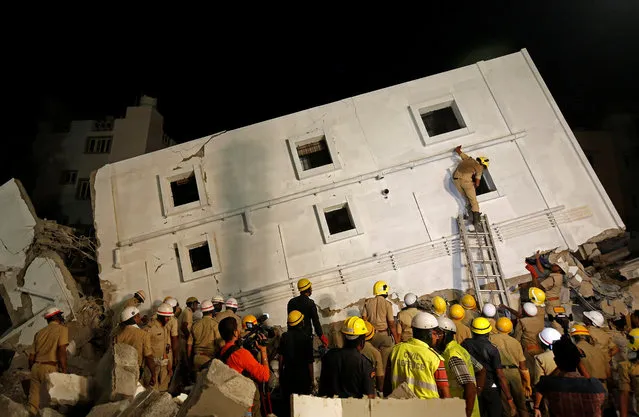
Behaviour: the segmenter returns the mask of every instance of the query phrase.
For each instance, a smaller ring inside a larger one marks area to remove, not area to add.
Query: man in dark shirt
[[[375,374],[373,367],[370,361],[360,353],[364,346],[367,330],[364,320],[358,317],[349,317],[344,323],[342,329],[344,336],[344,347],[340,349],[332,349],[323,357],[318,395],[323,397],[358,398],[364,397],[375,398],[375,390],[374,386]]]
[[[542,376],[536,386],[535,403],[535,417],[541,417],[540,407],[542,399],[547,399],[549,415],[567,417],[601,417],[605,394],[605,390],[603,384],[595,378],[585,378],[577,371],[581,358],[580,350],[572,342],[569,337],[564,335],[560,340],[553,343],[552,349],[558,370],[550,376]]]
[[[477,388],[480,412],[482,417],[502,417],[501,389],[505,395],[511,410],[511,415],[516,415],[517,410],[510,392],[508,383],[503,372],[499,351],[490,341],[488,337],[492,329],[490,322],[485,317],[479,317],[472,320],[471,329],[473,335],[472,339],[467,339],[463,341],[461,345],[469,352],[471,356],[478,360],[486,370],[485,386]]]
[[[300,295],[289,300],[287,307],[287,313],[290,314],[291,312],[296,310],[302,313],[304,317],[304,327],[306,334],[310,337],[312,337],[313,328],[326,348],[328,345],[328,339],[323,333],[320,323],[316,305],[310,297],[312,293],[312,287],[311,283],[308,279],[304,278],[298,281],[297,285]]]

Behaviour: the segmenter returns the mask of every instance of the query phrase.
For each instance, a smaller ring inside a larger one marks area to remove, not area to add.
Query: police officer
[[[168,390],[169,382],[173,373],[171,357],[172,357],[172,350],[169,323],[174,313],[173,309],[168,303],[163,303],[158,306],[156,317],[152,319],[144,329],[150,336],[150,340],[152,353],[156,367],[156,379],[153,384],[148,383],[151,377],[149,368],[145,368],[144,378],[145,386],[151,385],[158,391],[163,392]]]
[[[376,390],[382,393],[385,373],[385,369],[383,365],[382,357],[380,351],[373,346],[370,341],[374,336],[375,330],[371,323],[365,322],[367,330],[367,333],[365,337],[366,341],[361,353],[371,361],[376,374]]]
[[[540,345],[538,335],[545,328],[544,314],[544,310],[538,309],[537,306],[530,302],[526,302],[523,306],[525,316],[520,318],[515,329],[514,338],[520,342],[527,362],[527,366],[529,370],[534,369],[534,356],[544,352]],[[532,379],[536,378],[533,374]]]
[[[407,293],[404,298],[404,302],[405,306],[398,314],[397,319],[397,332],[400,336],[402,343],[412,338],[412,332],[411,323],[413,318],[418,312],[416,306],[418,298],[415,294],[411,293]]]
[[[477,310],[477,306],[475,297],[470,294],[465,294],[461,299],[461,304],[465,312],[464,317],[462,320],[467,327],[471,327],[472,321],[480,315],[479,311]]]
[[[170,296],[164,298],[164,303],[169,305],[172,309],[172,314],[168,316],[168,320],[165,326],[166,326],[167,331],[170,341],[172,355],[169,358],[171,365],[172,370],[176,366],[178,361],[179,347],[179,327],[178,320],[176,316],[179,306],[178,300]]]
[[[217,320],[216,316],[221,312],[222,312],[225,302],[224,298],[220,295],[215,295],[211,300],[212,303],[214,307],[214,312],[213,316],[218,322],[221,320]]]
[[[607,353],[595,347],[589,332],[585,326],[578,324],[574,324],[570,330],[570,334],[577,347],[582,351],[585,356],[582,360],[589,377],[597,378],[606,386],[606,381],[611,375],[611,370],[609,362],[609,357]]]
[[[487,319],[491,325],[492,329],[491,334],[497,334],[498,332],[496,325],[496,321],[495,318],[497,310],[494,304],[490,303],[485,303],[482,309],[482,316],[486,318],[488,318]]]
[[[484,169],[487,169],[489,165],[489,158],[482,156],[474,159],[462,152],[460,144],[453,150],[460,156],[462,160],[458,165],[453,174],[453,183],[461,196],[466,198],[467,202],[467,207],[472,215],[472,220],[476,227],[479,225],[480,221],[479,207],[476,196],[476,189],[480,184],[482,174]]]
[[[552,350],[552,344],[561,339],[561,333],[554,328],[550,327],[545,327],[539,334],[539,338],[544,352],[539,354],[534,357],[535,363],[535,369],[534,373],[533,386],[537,384],[542,376],[549,376],[557,367],[557,366],[554,360],[554,354]]]
[[[54,372],[67,373],[67,345],[69,344],[68,333],[68,329],[64,324],[63,312],[58,307],[52,307],[47,309],[43,315],[48,324],[46,327],[40,330],[35,334],[33,344],[28,359],[31,372],[29,394],[29,412],[33,415],[38,414],[40,403],[40,392],[41,384],[45,383],[47,375]]]
[[[138,327],[142,321],[138,308],[130,306],[125,308],[121,314],[120,332],[115,338],[115,343],[122,343],[132,346],[136,350],[138,358],[138,365],[140,369],[140,377],[142,374],[143,366],[145,363],[151,373],[148,386],[154,386],[157,379],[157,371],[151,347],[151,341],[150,334]]]
[[[387,299],[389,291],[389,287],[387,283],[383,281],[376,281],[373,287],[374,298],[366,299],[362,311],[362,317],[365,321],[369,321],[375,328],[376,332],[370,342],[375,347],[382,353],[382,358],[385,368],[387,363],[390,350],[395,342],[399,342],[400,338],[395,325],[392,304]]]
[[[214,306],[210,300],[204,300],[201,305],[201,310],[203,315],[202,319],[195,323],[193,326],[191,334],[187,342],[187,351],[189,358],[192,358],[193,368],[195,372],[199,371],[202,367],[213,359],[221,347],[220,342],[222,339],[217,328],[219,324],[213,317]]]
[[[178,320],[180,331],[182,336],[182,340],[186,341],[189,335],[192,328],[193,322],[193,316],[194,312],[198,309],[200,303],[196,297],[189,297],[186,301],[186,308],[182,312]],[[184,343],[184,352],[186,351],[185,347],[187,343]]]
[[[455,339],[457,343],[461,344],[465,340],[472,337],[472,334],[469,327],[464,324],[463,320],[465,316],[465,310],[460,304],[455,304],[450,307],[449,313],[450,317],[453,321],[456,327]]]
[[[583,313],[584,317],[584,322],[594,343],[595,347],[596,347],[607,354],[609,360],[615,356],[619,351],[617,344],[613,341],[612,334],[607,327],[602,313],[598,311],[587,311]]]
[[[546,314],[555,315],[554,308],[561,305],[560,298],[561,290],[563,286],[564,272],[557,264],[551,264],[551,272],[548,277],[541,281],[540,286],[545,293],[545,304]],[[561,327],[556,321],[552,321],[552,327],[559,331],[563,331]],[[536,259],[539,259],[539,251],[536,254]],[[531,298],[533,302],[535,301]]]
[[[236,320],[238,329],[242,329],[242,320],[240,316],[236,314],[238,307],[238,301],[234,298],[228,298],[225,303],[225,311],[217,313],[215,316],[215,320],[217,323],[221,322],[225,318],[232,317]]]
[[[432,312],[436,317],[440,317],[444,315],[446,313],[447,307],[447,302],[443,297],[439,296],[435,296],[432,300]]]
[[[316,335],[321,340],[325,347],[328,347],[328,338],[324,334],[319,319],[317,308],[314,301],[310,297],[312,294],[312,284],[308,279],[303,278],[298,281],[297,286],[300,295],[289,300],[287,307],[287,314],[289,314],[293,311],[299,311],[304,317],[304,324],[303,328],[309,337],[312,337],[313,331],[314,329]]]

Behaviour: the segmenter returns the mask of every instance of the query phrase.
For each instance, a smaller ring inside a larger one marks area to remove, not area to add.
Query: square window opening
[[[324,214],[329,231],[329,235],[333,235],[355,229],[355,226],[347,203],[343,205],[336,207],[325,209]]]
[[[74,170],[67,170],[62,172],[60,180],[60,184],[63,185],[75,185],[77,179],[77,175],[78,171]]]
[[[497,191],[497,187],[496,187],[488,169],[484,168],[479,185],[476,189],[476,194],[477,196],[495,191]]]
[[[185,177],[171,181],[170,185],[173,202],[173,206],[176,207],[198,201],[200,200],[196,179],[193,171]]]
[[[305,171],[327,165],[334,163],[325,137],[323,135],[320,139],[296,146],[297,153],[302,167],[302,170]]]
[[[90,191],[90,183],[89,179],[79,179],[78,182],[77,188],[76,199],[81,200],[89,200],[91,196]]]
[[[206,242],[201,245],[189,248],[188,250],[190,261],[191,268],[193,272],[200,271],[212,267],[212,260],[210,254],[208,242]]]
[[[445,107],[433,110],[426,110],[424,113],[420,112],[420,116],[428,134],[431,137],[454,131],[466,127],[466,126],[459,112],[455,108],[455,103],[453,102]]]

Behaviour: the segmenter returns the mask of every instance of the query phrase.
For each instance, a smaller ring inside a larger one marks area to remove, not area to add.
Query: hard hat
[[[242,320],[242,327],[245,329],[249,328],[247,323],[251,323],[253,327],[254,326],[258,324],[257,322],[257,318],[253,315],[249,314],[249,315],[244,316]]]
[[[490,303],[485,303],[482,309],[482,312],[485,317],[491,318],[495,316],[496,314],[496,308],[494,304]]]
[[[456,333],[456,326],[454,322],[450,319],[446,317],[442,316],[438,317],[437,316],[438,327],[443,330],[448,331],[455,333]]]
[[[59,314],[62,314],[62,310],[56,307],[50,307],[44,312],[43,316],[46,320],[47,319],[51,318]]]
[[[226,300],[225,304],[227,308],[238,308],[238,303],[236,299],[234,298],[230,298]]]
[[[404,303],[407,307],[411,306],[416,303],[418,298],[416,294],[412,293],[407,293],[404,298]]]
[[[201,310],[197,309],[197,310],[193,312],[193,319],[194,321],[201,320],[203,318],[203,314]]]
[[[133,306],[129,306],[129,307],[124,308],[122,312],[121,311],[120,322],[124,322],[134,317],[139,314],[139,309]]]
[[[630,331],[628,335],[628,339],[629,341],[628,346],[632,351],[636,351],[639,350],[639,328],[635,328]]]
[[[496,323],[496,327],[499,332],[507,334],[511,332],[513,328],[513,324],[511,320],[506,317],[502,317],[498,319]]]
[[[537,315],[538,311],[537,306],[531,302],[527,302],[523,304],[523,309],[528,316],[533,317]]]
[[[366,335],[368,331],[367,330],[364,320],[359,317],[353,316],[345,320],[342,327],[341,332],[345,335],[348,340],[353,340],[362,335]]]
[[[455,304],[450,307],[449,314],[452,319],[457,320],[461,320],[464,318],[465,314],[465,310],[462,306],[458,304]]]
[[[604,326],[605,322],[605,320],[602,314],[598,311],[588,311],[583,313],[585,317],[586,317],[592,321],[592,322],[595,326],[600,328]]]
[[[373,292],[375,296],[380,295],[387,295],[389,291],[389,287],[387,283],[384,281],[376,281],[373,287]]]
[[[477,160],[480,164],[485,165],[486,168],[490,167],[489,166],[489,160],[488,158],[484,156],[481,156],[477,158]]]
[[[367,333],[365,339],[368,341],[372,339],[375,334],[375,329],[373,325],[370,322],[366,321],[365,320],[365,324],[367,329]]]
[[[551,327],[547,327],[542,330],[539,334],[539,338],[542,343],[547,346],[551,346],[555,341],[561,340],[561,333],[556,329]]]
[[[433,315],[429,313],[425,312],[420,312],[414,316],[411,323],[411,327],[415,329],[424,329],[424,330],[437,328],[439,324],[438,323],[437,318]]]
[[[486,334],[491,332],[492,328],[492,326],[488,319],[483,317],[477,317],[472,321],[471,326],[471,330],[473,333],[480,334]]]
[[[292,310],[288,315],[287,320],[287,324],[292,327],[296,326],[302,322],[304,318],[304,316],[301,312],[297,310]]]
[[[144,302],[146,300],[146,296],[144,291],[143,290],[139,290],[135,292],[134,295],[138,295]]]
[[[224,298],[222,296],[218,295],[215,295],[211,300],[213,304],[224,304],[225,302]]]
[[[157,313],[157,315],[160,316],[170,317],[174,315],[173,308],[170,304],[166,303],[163,303],[158,306]]]
[[[538,288],[534,287],[530,287],[528,292],[530,301],[537,306],[541,306],[541,307],[545,306],[545,304],[546,296],[544,291]]]
[[[469,294],[465,294],[461,299],[461,305],[466,309],[471,310],[475,308],[476,306],[476,302],[475,298],[471,295]]]
[[[297,286],[299,291],[302,292],[312,288],[312,284],[311,284],[310,280],[306,279],[307,278],[303,278],[299,280],[298,281]]]
[[[590,334],[588,330],[584,325],[578,324],[574,324],[570,330],[570,335],[573,336],[590,336]]]
[[[189,297],[188,299],[187,297],[186,303],[188,304],[194,302],[199,304],[199,302],[197,298],[195,297]]]
[[[446,301],[443,297],[439,296],[435,296],[432,301],[433,309],[434,313],[438,315],[439,316],[443,315],[446,311],[447,305]]]
[[[163,302],[169,305],[173,308],[177,306],[178,305],[178,301],[174,298],[169,296],[165,298]]]
[[[213,311],[214,307],[213,308],[213,303],[209,300],[204,300],[201,304],[200,308],[203,313],[206,312]]]

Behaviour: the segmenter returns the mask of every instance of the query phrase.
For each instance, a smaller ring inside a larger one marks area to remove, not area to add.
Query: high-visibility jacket
[[[475,377],[475,372],[470,355],[467,350],[454,340],[452,340],[446,347],[442,355],[443,356],[448,377],[450,393],[452,397],[460,398],[464,399],[464,395],[463,387],[458,382],[450,367],[450,363],[449,362],[451,357],[457,357],[463,360],[472,376]],[[480,417],[480,415],[477,396],[476,396],[472,414],[472,417]]]
[[[426,399],[433,398],[439,398],[435,374],[438,370],[443,358],[426,343],[416,338],[412,338],[405,342],[400,343],[393,348],[390,355],[392,378],[392,387],[394,389],[405,381],[418,398]]]

